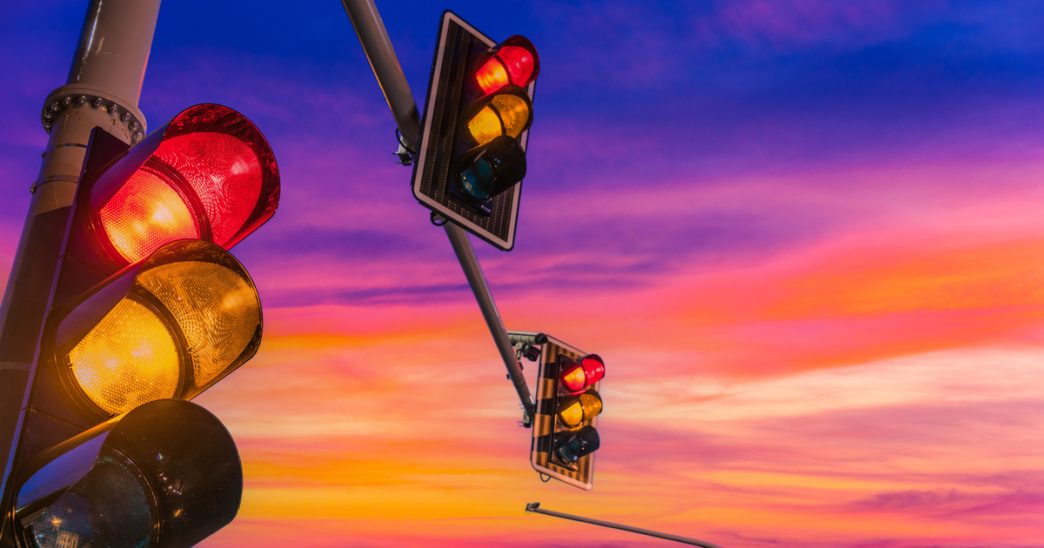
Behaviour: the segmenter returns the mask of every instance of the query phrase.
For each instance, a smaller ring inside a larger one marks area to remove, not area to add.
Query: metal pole
[[[0,491],[7,502],[11,476],[35,371],[35,356],[45,320],[65,232],[90,133],[94,127],[101,127],[129,143],[136,143],[144,136],[145,120],[138,107],[142,81],[158,16],[159,0],[91,0],[66,84],[51,92],[45,100],[41,121],[49,136],[38,178],[32,185],[29,208],[0,309],[0,463],[3,473]],[[11,543],[7,507],[3,506],[0,544]]]
[[[481,310],[499,352],[507,368],[509,379],[512,381],[524,410],[523,424],[529,427],[535,413],[535,405],[514,350],[513,345],[501,320],[491,293],[482,272],[477,258],[465,231],[451,222],[447,222],[444,227]]]
[[[420,126],[418,110],[415,101],[379,12],[373,0],[342,0],[343,5],[351,21],[368,61],[395,119],[397,126],[409,148],[415,151],[420,141]]]
[[[540,502],[527,503],[525,510],[529,512],[537,513],[571,520],[625,531],[654,537],[685,544],[707,548],[720,548],[718,545],[695,539],[626,525],[549,510],[540,508]]]
[[[407,146],[413,150],[417,149],[420,139],[419,117],[416,104],[378,10],[372,0],[341,0],[343,4]],[[535,405],[512,346],[470,241],[463,229],[448,220],[444,227],[498,349],[524,408],[523,424],[529,426],[535,411]]]

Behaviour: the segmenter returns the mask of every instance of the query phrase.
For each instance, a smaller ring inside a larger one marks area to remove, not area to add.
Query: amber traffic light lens
[[[239,357],[250,343],[261,320],[257,292],[245,278],[221,265],[199,261],[187,261],[162,265],[144,272],[138,279],[139,283],[153,294],[167,309],[184,336],[191,358],[195,384],[201,386],[214,378]]]
[[[469,134],[473,142],[478,145],[483,145],[501,136],[506,136],[517,139],[529,126],[532,118],[532,112],[528,98],[520,93],[501,93],[493,96],[469,121],[467,125]]]
[[[120,157],[90,184],[87,210],[93,224],[109,242],[101,247],[109,248],[108,259],[119,264],[133,263],[143,259],[163,245],[179,239],[203,239],[228,249],[274,215],[279,200],[279,174],[270,146],[256,127],[240,113],[221,105],[203,104],[186,109],[160,130],[151,134]]]
[[[56,347],[64,351],[74,381],[99,409],[112,415],[124,412],[149,401],[165,398],[191,398],[252,357],[260,343],[262,324],[260,301],[255,287],[242,265],[226,251],[211,243],[197,240],[180,240],[163,246],[143,261],[93,291],[58,324]]]
[[[592,386],[603,378],[605,374],[605,368],[604,363],[599,356],[592,354],[583,357],[577,362],[569,364],[562,374],[562,383],[568,392],[575,395]]]
[[[180,383],[181,367],[176,340],[166,323],[151,309],[130,297],[119,302],[68,354],[69,364],[74,377],[83,391],[95,405],[113,415],[125,412],[146,402],[174,396]]]

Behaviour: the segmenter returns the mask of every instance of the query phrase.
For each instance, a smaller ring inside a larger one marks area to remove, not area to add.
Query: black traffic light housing
[[[600,448],[600,439],[596,427],[603,403],[599,391],[605,372],[604,362],[599,356],[586,353],[556,338],[540,333],[533,344],[539,344],[541,349],[536,390],[536,408],[532,428],[531,465],[542,475],[588,491],[593,487],[595,452]],[[511,336],[519,340],[528,340],[529,333],[512,331]]]
[[[509,250],[514,246],[522,180],[526,173],[526,148],[532,116],[532,106],[539,63],[535,49],[527,39],[516,35],[498,44],[453,13],[447,10],[442,17],[422,124],[422,133],[413,176],[413,193],[420,202],[434,212],[503,250]],[[517,78],[512,70],[520,63],[525,67]],[[509,56],[509,52],[519,52],[520,61]],[[475,139],[473,131],[482,132],[482,139]],[[479,73],[488,75],[480,80]]]

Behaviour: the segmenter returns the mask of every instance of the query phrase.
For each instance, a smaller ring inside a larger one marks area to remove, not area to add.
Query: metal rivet
[[[102,99],[97,97],[95,97],[92,102],[92,106],[96,108],[100,108],[102,105]]]
[[[75,101],[76,105],[81,106],[86,103],[86,97],[82,95],[80,95],[76,97]]]

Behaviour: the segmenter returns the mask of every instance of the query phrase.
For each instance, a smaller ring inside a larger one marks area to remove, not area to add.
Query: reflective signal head
[[[93,291],[58,324],[56,336],[56,360],[74,394],[84,395],[88,408],[107,416],[116,415],[153,400],[168,398],[191,398],[252,357],[260,343],[262,324],[260,302],[253,281],[234,257],[216,245],[198,240],[181,240],[163,246],[144,261],[129,268]]]
[[[474,145],[483,145],[500,136],[506,136],[516,139],[529,127],[532,121],[532,105],[528,96],[522,89],[515,87],[510,88],[484,98],[471,109],[472,114],[467,123],[468,136]]]
[[[521,87],[525,87],[539,75],[539,58],[535,48],[531,42],[524,37],[516,35],[509,38],[490,51],[488,55],[481,60],[475,74],[476,82],[483,93],[489,94],[511,84]]]
[[[202,104],[183,111],[164,127],[151,134],[116,161],[94,182],[87,197],[90,223],[102,248],[106,250],[112,262],[121,265],[139,261],[166,243],[185,238],[206,240],[228,249],[273,216],[279,200],[279,175],[273,153],[260,131],[243,115],[222,105]]]
[[[604,363],[600,357],[594,354],[589,354],[563,367],[561,375],[561,383],[565,390],[571,394],[576,395],[586,390],[605,377],[605,368]]]

